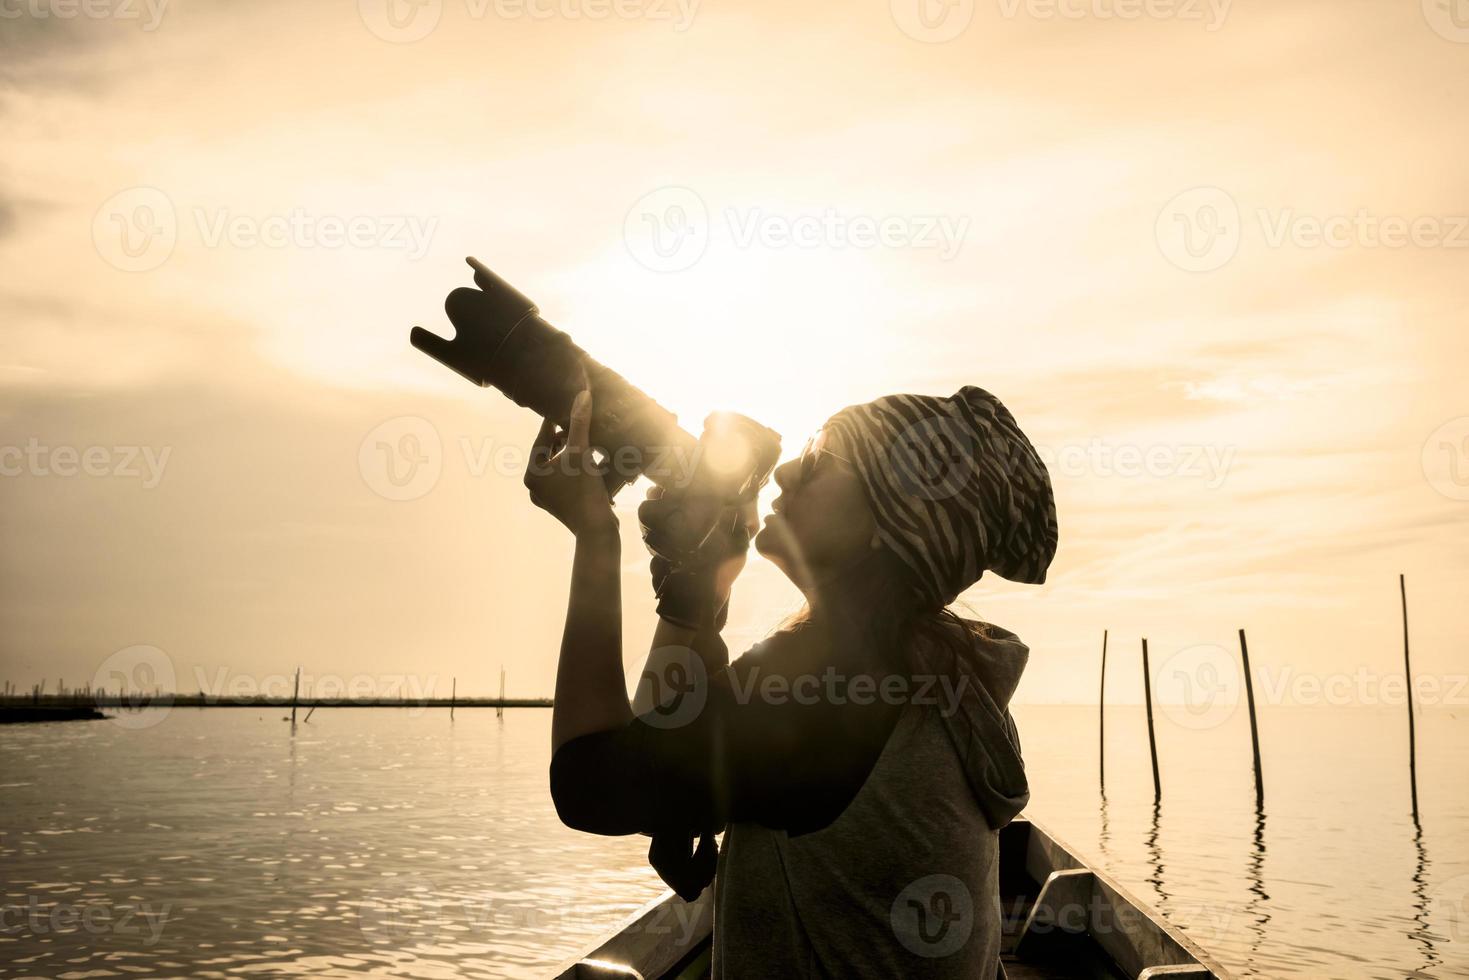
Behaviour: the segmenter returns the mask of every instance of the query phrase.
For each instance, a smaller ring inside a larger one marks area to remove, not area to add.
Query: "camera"
[[[649,547],[663,557],[679,562],[697,552],[727,507],[751,501],[768,479],[780,454],[780,437],[774,431],[742,415],[718,411],[707,418],[702,437],[697,438],[679,426],[676,416],[617,373],[591,358],[570,336],[544,321],[536,304],[472,257],[475,288],[457,287],[446,298],[445,311],[456,332],[450,340],[415,325],[409,337],[413,346],[481,387],[495,387],[516,403],[547,419],[567,420],[574,396],[588,386],[592,392],[591,446],[601,458],[609,497],[643,475],[683,501],[669,527],[649,540]]]

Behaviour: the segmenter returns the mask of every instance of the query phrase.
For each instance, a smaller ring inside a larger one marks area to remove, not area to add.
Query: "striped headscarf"
[[[990,392],[968,385],[948,398],[909,394],[892,395],[842,409],[824,427],[838,434],[863,480],[882,542],[908,566],[925,601],[946,606],[988,570],[1016,582],[1042,584],[1057,545],[1058,526],[1047,468],[1006,407]]]

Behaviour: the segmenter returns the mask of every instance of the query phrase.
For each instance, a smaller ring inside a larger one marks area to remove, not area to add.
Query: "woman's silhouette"
[[[550,781],[559,816],[567,825],[597,834],[651,834],[650,861],[680,894],[691,899],[715,880],[715,977],[992,977],[998,969],[999,925],[997,831],[1026,805],[1028,790],[1008,705],[1028,652],[1013,632],[960,618],[946,607],[988,569],[1018,582],[1042,583],[1056,546],[1056,516],[1046,468],[1004,405],[985,390],[967,386],[949,398],[899,394],[841,410],[774,476],[781,493],[754,544],[803,591],[806,609],[732,664],[720,636],[732,584],[745,560],[748,524],[677,569],[653,560],[660,618],[646,679],[636,714],[626,697],[621,652],[620,562],[617,522],[587,447],[591,393],[578,396],[564,438],[550,422],[542,427],[525,481],[533,500],[576,533],[570,603],[558,668]],[[639,512],[645,527],[666,519],[675,502],[654,492]]]

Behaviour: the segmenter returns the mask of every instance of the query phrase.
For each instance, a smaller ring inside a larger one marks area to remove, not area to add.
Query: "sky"
[[[1108,701],[1141,699],[1140,638],[1148,637],[1159,697],[1188,699],[1197,685],[1238,689],[1236,629],[1283,701],[1321,698],[1290,678],[1343,679],[1346,703],[1378,703],[1372,681],[1402,671],[1398,573],[1407,574],[1415,672],[1439,683],[1443,703],[1469,705],[1463,596],[1469,581],[1469,184],[1464,181],[1469,15],[1463,0],[1387,3],[1314,0],[905,0],[794,4],[752,0],[340,0],[314,5],[183,0],[0,0],[0,678],[22,687],[150,677],[187,692],[277,692],[299,665],[311,690],[483,694],[550,696],[565,603],[572,539],[525,497],[520,470],[538,420],[494,391],[480,390],[408,347],[412,325],[448,332],[442,296],[470,280],[462,258],[474,254],[539,303],[545,317],[696,428],[709,410],[740,410],[781,431],[790,454],[837,408],[895,391],[941,394],[975,383],[1002,397],[1051,466],[1061,543],[1044,587],[985,578],[961,599],[966,612],[1017,631],[1032,649],[1018,701],[1095,701],[1103,630],[1109,638]],[[798,607],[799,593],[757,556],[736,586],[728,637],[741,650]],[[634,514],[641,485],[617,498],[624,533],[625,663],[634,678],[653,631],[653,606]]]

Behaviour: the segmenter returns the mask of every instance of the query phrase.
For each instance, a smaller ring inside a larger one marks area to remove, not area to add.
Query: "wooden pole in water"
[[[1108,630],[1104,629],[1101,663],[1101,673],[1099,689],[1099,783],[1104,784],[1105,762],[1105,751],[1104,747],[1105,735],[1104,719],[1105,681],[1108,634]]]
[[[453,720],[454,715],[455,703],[457,695],[457,676],[451,680],[451,694],[450,719]]]
[[[1405,672],[1407,689],[1406,694],[1409,728],[1410,780],[1413,821],[1418,822],[1419,814],[1416,781],[1416,740],[1414,710],[1414,689],[1410,661],[1408,619],[1406,597],[1405,574],[1399,573],[1402,611]]]
[[[296,722],[296,717],[299,698],[300,678],[301,668],[298,666],[295,676],[295,685],[293,693],[291,720],[293,726]]]
[[[503,718],[505,691],[505,669],[502,664],[500,675],[499,704],[497,707],[497,718]]]
[[[1151,698],[1151,686],[1147,639],[1143,638],[1142,643],[1143,675],[1144,679],[1146,712],[1153,780],[1155,792],[1155,802],[1161,801],[1161,787],[1156,747],[1154,723]]]
[[[1256,712],[1251,672],[1245,631],[1242,627],[1239,631],[1239,637],[1251,734],[1257,807],[1263,805],[1263,777],[1258,735]]]

